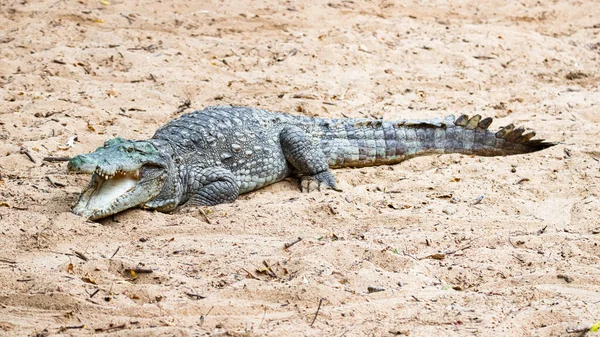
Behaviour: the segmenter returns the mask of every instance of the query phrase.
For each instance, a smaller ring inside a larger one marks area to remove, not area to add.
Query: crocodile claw
[[[310,176],[301,176],[301,191],[304,193],[309,193],[315,191],[322,191],[326,189],[331,189],[337,191],[342,191],[336,185],[335,178],[331,172],[327,171]]]

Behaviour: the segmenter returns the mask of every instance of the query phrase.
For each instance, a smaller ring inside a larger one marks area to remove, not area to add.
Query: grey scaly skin
[[[329,168],[356,167],[395,164],[412,157],[429,154],[460,153],[472,155],[495,156],[528,153],[544,149],[555,144],[533,139],[535,133],[509,125],[496,132],[488,131],[492,118],[460,116],[457,120],[452,115],[443,119],[386,121],[370,119],[324,119],[275,113],[253,108],[224,106],[212,107],[186,114],[159,128],[151,139],[139,141],[111,139],[93,153],[75,156],[68,164],[69,171],[93,174],[89,185],[73,208],[73,212],[92,220],[102,218],[136,206],[168,212],[183,204],[210,205],[233,202],[240,195],[279,181],[291,175],[300,175],[302,192],[308,192],[323,188],[337,189],[335,179]]]

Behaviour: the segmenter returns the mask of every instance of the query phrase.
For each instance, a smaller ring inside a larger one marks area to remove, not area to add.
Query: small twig
[[[191,107],[191,103],[192,103],[190,99],[186,99],[182,104],[178,106],[178,108],[175,112],[175,114],[178,114],[182,112],[188,108]]]
[[[214,306],[212,306],[205,315],[201,315],[200,318],[200,326],[202,326],[206,317],[207,317],[212,310],[213,310]]]
[[[293,95],[292,98],[297,99],[313,99],[313,100],[317,99],[317,97],[313,95],[301,93],[297,93]]]
[[[320,310],[321,305],[323,301],[323,298],[321,298],[319,302],[319,304],[317,310],[313,319],[310,325],[312,327],[315,322],[317,317]]]
[[[55,157],[49,156],[51,157],[45,157],[44,156],[43,161],[50,162],[61,162],[70,161],[71,159],[71,157]]]
[[[28,282],[33,280],[33,278],[27,278],[25,279],[18,279],[15,281],[20,282]]]
[[[513,254],[511,254],[513,257],[522,263],[525,263],[525,260]]]
[[[63,61],[58,59],[54,59],[52,62],[57,64],[66,65],[66,62]]]
[[[70,329],[81,329],[85,328],[85,325],[80,325],[78,326],[67,326],[63,328],[67,330]]]
[[[87,298],[85,300],[96,305],[99,305],[100,307],[101,304],[91,299]]]
[[[284,248],[286,249],[300,242],[301,240],[302,242],[302,238],[300,237],[298,237],[298,238],[291,242],[287,243],[284,244]]]
[[[198,300],[200,299],[204,299],[207,297],[205,296],[193,293],[187,292],[185,294],[190,297],[194,298]]]
[[[132,269],[125,269],[125,272],[127,272],[131,273],[132,271],[137,274],[146,274],[153,273],[153,270],[151,269],[139,268],[136,268]]]
[[[212,222],[205,210],[202,208],[199,209],[200,212],[203,216],[208,224],[212,224]]]
[[[96,289],[91,295],[90,293],[90,298],[93,298],[100,290],[101,289]]]
[[[259,280],[261,280],[255,276],[250,272],[244,268],[242,268],[240,269],[247,273],[247,276],[252,279]]]
[[[415,296],[413,295],[411,295],[411,296],[415,301],[420,302],[422,301]]]
[[[33,157],[30,153],[26,148],[21,148],[20,153],[26,155],[29,159],[29,160],[35,164],[37,164],[36,160]]]
[[[46,176],[47,181],[48,180],[52,187],[56,188],[57,186],[52,180],[49,176]]]
[[[130,25],[132,24],[133,20],[132,18],[127,15],[120,13],[121,16],[127,19]]]
[[[16,264],[17,262],[15,261],[2,258],[0,258],[0,262],[6,263],[9,264]]]
[[[451,255],[464,250],[468,249],[472,247],[470,243],[469,244],[465,246],[452,251],[448,251],[444,253],[447,255]]]
[[[263,316],[260,323],[259,322],[258,328],[260,328],[266,316],[267,307],[265,305],[264,309]]]
[[[275,272],[274,272],[266,261],[267,260],[263,260],[262,262],[263,264],[267,269],[270,273],[270,276],[276,278],[277,278],[277,276]]]
[[[60,182],[59,182],[52,180],[50,176],[46,176],[46,178],[50,183],[53,187],[65,187],[66,185]]]
[[[406,256],[407,256],[413,259],[418,261],[420,259],[416,257],[409,254],[405,251],[403,251],[403,255]]]
[[[108,328],[97,328],[93,330],[96,332],[104,332],[111,331],[115,330],[122,329],[126,328],[126,325],[124,324],[119,325],[115,326],[114,327],[111,323]]]
[[[122,246],[119,246],[110,258],[111,259],[118,253],[121,247]]]
[[[74,253],[74,255],[77,257],[85,261],[88,261],[88,259],[84,254],[73,249],[70,250]]]

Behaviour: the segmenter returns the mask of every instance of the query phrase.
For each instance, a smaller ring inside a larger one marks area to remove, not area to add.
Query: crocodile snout
[[[85,156],[87,155],[78,155],[74,157],[69,161],[67,166],[69,171],[76,172],[82,172],[92,171],[96,168],[95,164],[90,162],[90,160]]]

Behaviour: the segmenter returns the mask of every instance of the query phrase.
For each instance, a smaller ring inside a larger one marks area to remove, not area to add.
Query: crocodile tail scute
[[[540,139],[534,139],[536,133],[510,124],[495,132],[488,130],[494,119],[477,115],[472,116],[462,115],[457,118],[451,115],[443,119],[421,120],[398,120],[394,121],[372,120],[348,120],[341,122],[321,124],[325,137],[321,138],[324,152],[329,158],[330,167],[354,167],[393,164],[417,156],[432,154],[457,153],[484,156],[499,156],[529,153],[545,149],[557,144]]]

